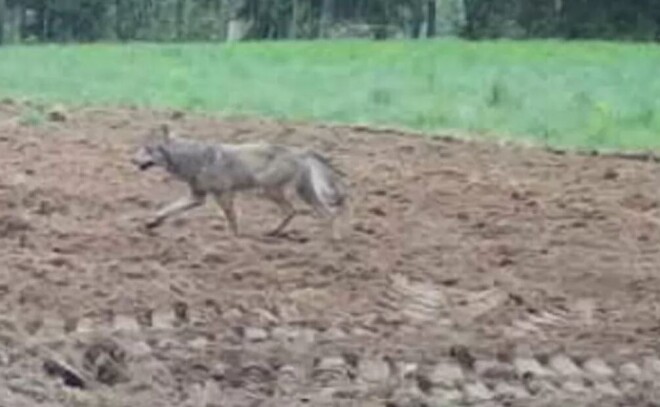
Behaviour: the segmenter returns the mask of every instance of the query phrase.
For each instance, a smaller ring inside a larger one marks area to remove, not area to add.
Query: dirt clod
[[[109,339],[104,339],[95,342],[88,346],[83,355],[83,368],[94,378],[99,382],[111,386],[129,379],[126,351],[115,342]]]

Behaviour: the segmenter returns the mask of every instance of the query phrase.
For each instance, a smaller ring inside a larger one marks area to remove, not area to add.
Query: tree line
[[[0,43],[41,42],[144,41],[216,41],[298,39],[357,37],[378,39],[395,38],[424,38],[450,35],[473,39],[488,38],[589,38],[655,41],[660,38],[660,0],[343,0],[0,0]]]

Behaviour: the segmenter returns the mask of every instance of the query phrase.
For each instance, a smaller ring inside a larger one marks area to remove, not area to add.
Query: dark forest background
[[[0,43],[39,42],[142,41],[215,41],[335,38],[423,38],[452,35],[471,39],[490,38],[549,38],[572,39],[587,38],[654,41],[660,38],[660,0],[0,0]]]

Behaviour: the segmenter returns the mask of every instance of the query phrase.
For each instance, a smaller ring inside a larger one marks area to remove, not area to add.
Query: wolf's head
[[[168,164],[167,148],[172,139],[172,132],[167,124],[163,124],[149,131],[142,144],[137,150],[130,161],[141,170],[146,170],[154,166],[159,166],[164,167]]]

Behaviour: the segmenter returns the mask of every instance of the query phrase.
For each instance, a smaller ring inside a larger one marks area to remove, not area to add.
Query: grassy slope
[[[424,41],[420,42],[328,42],[157,45],[153,44],[8,47],[0,48],[0,96],[25,97],[76,104],[128,104],[265,115],[273,117],[393,125],[425,130],[458,129],[493,132],[528,138],[557,145],[619,148],[660,147],[660,48],[653,45],[626,45],[605,43],[515,42],[469,43],[457,41]]]

